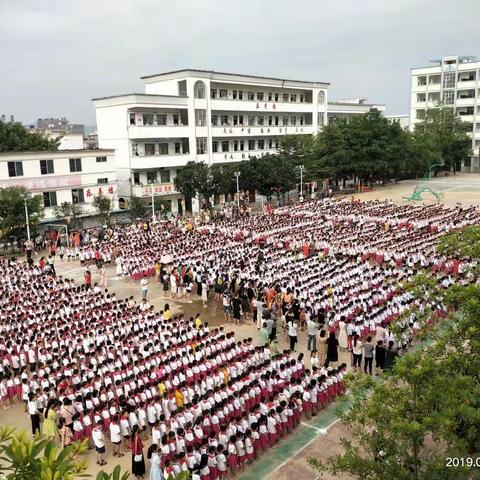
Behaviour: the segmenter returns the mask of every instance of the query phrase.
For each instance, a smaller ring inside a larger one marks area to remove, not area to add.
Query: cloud
[[[480,12],[479,0],[404,0],[397,2],[382,0],[304,0],[297,2],[282,0],[94,0],[3,0],[0,4],[0,64],[4,73],[0,76],[0,113],[13,114],[23,122],[32,122],[38,117],[63,115],[75,122],[95,123],[91,97],[143,90],[140,76],[177,68],[192,67],[331,82],[330,98],[365,96],[374,102],[386,103],[389,113],[408,113],[410,67],[427,64],[430,59],[453,53],[480,55],[474,48],[478,43],[478,28],[475,20]]]

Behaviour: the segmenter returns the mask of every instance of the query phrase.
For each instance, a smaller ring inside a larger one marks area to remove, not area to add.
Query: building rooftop
[[[156,98],[170,97],[171,98],[189,98],[186,96],[175,95],[155,94],[149,94],[142,92],[140,93],[136,92],[132,92],[134,93],[130,93],[115,95],[100,97],[92,98],[92,101],[104,100],[124,97],[133,96],[140,96]]]
[[[191,73],[196,74],[194,73],[207,74],[213,76],[217,75],[248,78],[249,78],[278,81],[279,82],[295,82],[308,84],[313,85],[330,85],[330,82],[316,81],[310,81],[291,79],[287,79],[275,77],[264,76],[244,74],[228,72],[220,72],[212,70],[194,69],[180,69],[177,70],[144,76],[141,77],[141,79],[148,79],[157,77],[162,76],[182,74]]]
[[[33,151],[20,151],[0,152],[0,158],[5,157],[16,155],[24,156],[31,155],[57,155],[66,156],[70,154],[94,154],[95,156],[101,153],[113,153],[116,151],[113,149],[94,149],[96,150],[88,149],[72,149],[68,150],[55,150]]]

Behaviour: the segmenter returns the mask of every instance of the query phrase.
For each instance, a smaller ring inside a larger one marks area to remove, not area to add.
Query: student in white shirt
[[[118,416],[114,416],[109,426],[110,434],[110,438],[113,445],[113,456],[117,456],[120,457],[125,456],[121,452],[121,442],[122,438],[120,425],[118,420]]]
[[[97,454],[97,462],[96,460],[97,465],[103,466],[107,463],[104,459],[105,451],[105,439],[102,427],[103,425],[103,420],[98,420],[96,425],[92,432],[92,438]]]

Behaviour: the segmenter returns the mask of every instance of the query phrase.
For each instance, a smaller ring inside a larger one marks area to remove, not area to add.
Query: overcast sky
[[[143,91],[139,76],[186,67],[289,78],[330,82],[330,99],[365,96],[372,102],[385,103],[389,114],[408,114],[410,67],[428,65],[429,60],[449,54],[480,55],[480,0],[188,0],[0,0],[0,113],[13,114],[20,121],[28,123],[45,116],[67,116],[71,121],[92,125],[96,121],[91,97]]]

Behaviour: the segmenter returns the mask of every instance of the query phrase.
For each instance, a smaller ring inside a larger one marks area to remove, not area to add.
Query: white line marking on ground
[[[319,435],[325,435],[330,428],[338,422],[340,421],[340,418],[337,418],[324,429],[319,429],[310,425],[309,425],[304,422],[300,422],[304,425],[317,431],[317,435],[309,441],[278,466],[271,472],[270,472],[268,476],[271,476],[277,471],[289,462],[303,450],[317,439]]]

